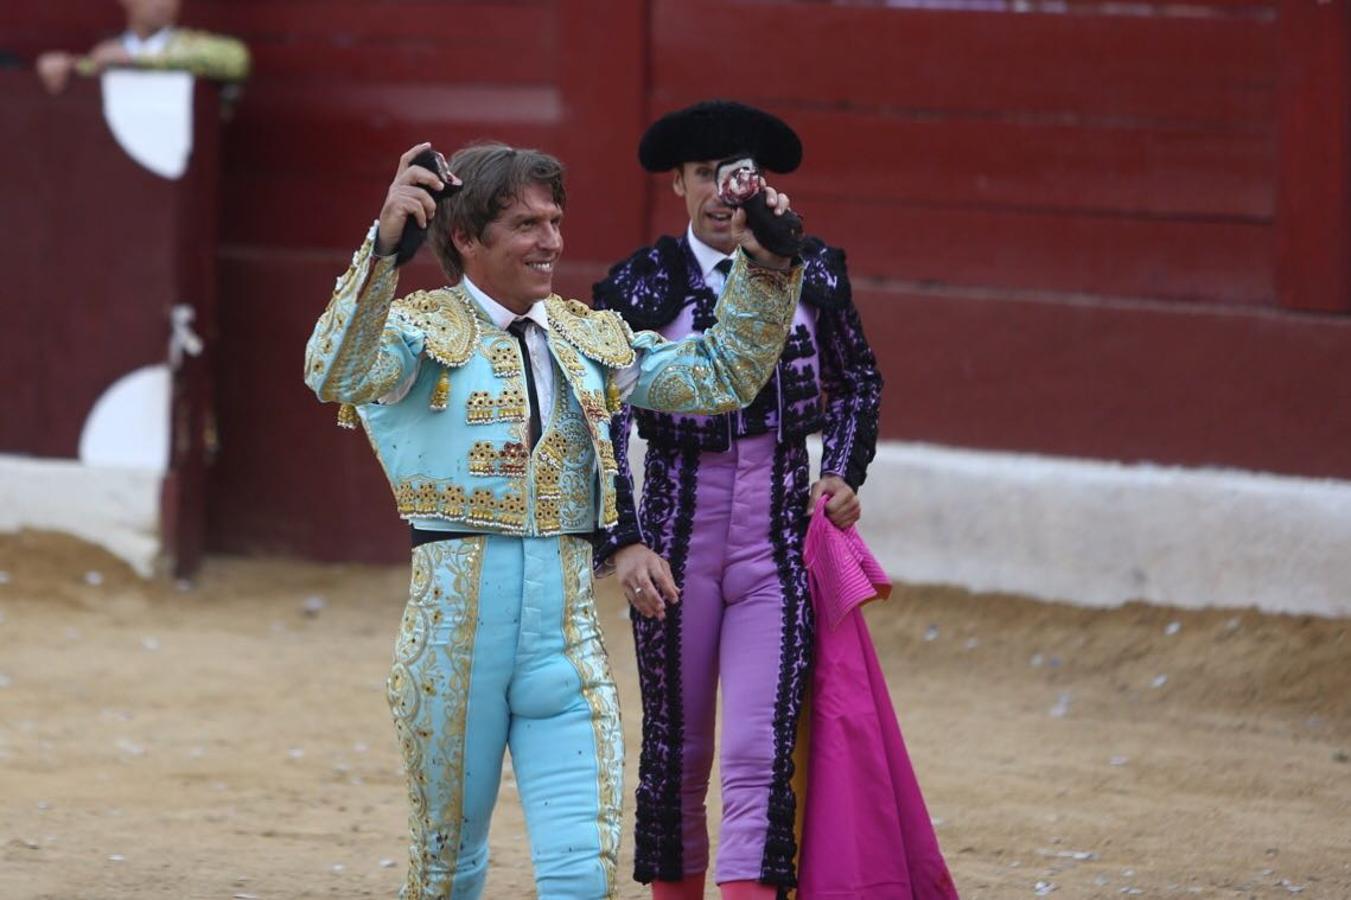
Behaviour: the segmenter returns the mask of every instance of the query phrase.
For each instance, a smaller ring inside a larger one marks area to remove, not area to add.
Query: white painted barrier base
[[[883,442],[862,492],[864,536],[887,569],[902,582],[952,584],[979,591],[1001,591],[1092,606],[1110,606],[1133,600],[1180,607],[1253,607],[1272,612],[1351,617],[1351,482],[1295,478],[1232,470],[1203,470],[964,450],[925,445]],[[26,528],[60,530],[104,547],[148,576],[159,554],[160,472],[0,454],[0,532]],[[642,441],[634,439],[631,460],[641,473]]]
[[[1179,607],[1253,607],[1272,612],[1351,617],[1351,482],[1288,477],[1233,470],[1193,469],[957,449],[929,445],[883,442],[861,493],[864,537],[891,575],[904,582],[956,585],[973,590],[1006,592],[1091,606],[1113,606],[1132,600]],[[631,459],[641,472],[642,442],[635,439]],[[820,456],[818,441],[813,447],[813,474]]]
[[[1271,612],[1351,616],[1351,482],[1295,478],[1232,470],[1204,470],[961,450],[923,445],[888,443],[880,446],[862,494],[865,512],[863,533],[890,572],[909,582],[957,584],[975,590],[1006,591],[1094,606],[1116,605],[1134,599],[1177,607],[1254,607]]]
[[[162,472],[147,469],[89,465],[72,460],[38,458],[0,454],[0,532],[14,532],[24,528],[65,532],[102,547],[123,560],[145,578],[152,574],[161,549],[159,516]]]

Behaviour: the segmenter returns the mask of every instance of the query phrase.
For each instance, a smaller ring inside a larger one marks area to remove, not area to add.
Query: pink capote
[[[891,583],[854,528],[842,531],[829,522],[824,510],[827,497],[822,497],[812,516],[805,541],[804,555],[816,617],[815,661],[810,710],[810,749],[797,900],[948,900],[959,897],[944,860],[907,753],[871,638],[859,607],[869,600],[889,597]]]

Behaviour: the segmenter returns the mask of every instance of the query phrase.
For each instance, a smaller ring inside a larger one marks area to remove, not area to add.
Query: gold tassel
[[[443,411],[447,408],[450,389],[450,377],[448,368],[443,368],[438,379],[431,398],[430,407],[433,411]]]
[[[606,379],[606,404],[608,412],[612,414],[617,413],[620,409],[623,403],[618,386],[614,382],[612,375]]]
[[[355,406],[351,404],[342,404],[339,409],[337,419],[337,426],[348,429],[357,429],[359,422],[357,411]]]

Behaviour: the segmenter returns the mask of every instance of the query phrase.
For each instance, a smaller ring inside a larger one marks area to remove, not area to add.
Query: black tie
[[[523,362],[523,368],[530,410],[529,430],[527,444],[528,450],[533,450],[536,442],[542,431],[539,404],[528,343],[526,339],[527,327],[530,323],[529,318],[519,317],[509,325],[508,331],[515,336],[519,344]]]
[[[719,272],[724,276],[724,280],[729,275],[734,261],[730,258],[725,259],[721,260],[715,265],[714,269]]]

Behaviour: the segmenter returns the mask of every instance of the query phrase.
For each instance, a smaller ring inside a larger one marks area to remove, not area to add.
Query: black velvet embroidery
[[[684,723],[680,683],[681,631],[681,605],[669,608],[664,622],[634,614],[632,619],[643,702],[642,744],[636,800],[635,856],[634,877],[639,882],[683,879],[683,842],[680,796]],[[698,463],[696,450],[686,448],[668,454],[651,447],[647,456],[641,513],[652,550],[669,560],[677,587],[683,590],[696,498]]]
[[[802,554],[806,525],[801,502],[808,492],[809,468],[805,443],[777,444],[774,461],[771,536],[784,602],[781,636],[780,667],[773,722],[774,758],[768,805],[767,835],[762,858],[760,881],[785,888],[797,886],[794,858],[797,850],[795,824],[798,801],[791,785],[795,769],[793,758],[798,724],[811,669],[814,619],[808,593],[808,581]]]

